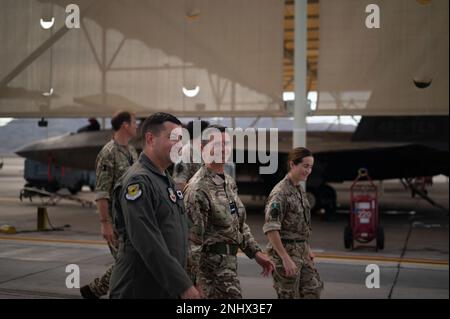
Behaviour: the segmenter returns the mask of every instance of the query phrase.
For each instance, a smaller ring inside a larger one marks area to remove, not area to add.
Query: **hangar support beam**
[[[306,127],[307,105],[306,87],[307,69],[307,0],[295,0],[295,31],[294,70],[295,77],[294,86],[295,95],[294,108],[293,142],[293,147],[306,146]]]

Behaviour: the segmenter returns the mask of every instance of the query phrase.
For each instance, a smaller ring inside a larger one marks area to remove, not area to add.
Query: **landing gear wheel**
[[[78,183],[74,185],[73,186],[68,188],[69,192],[73,195],[75,195],[82,190],[82,183]]]
[[[317,192],[317,196],[316,196],[319,208],[323,208],[325,211],[326,216],[330,217],[331,216],[336,212],[337,202],[337,195],[335,189],[329,185],[325,184],[323,184],[318,188]]]
[[[313,189],[307,194],[308,200],[310,203],[311,208],[313,212],[317,212],[323,210],[328,218],[336,212],[337,204],[337,197],[335,189],[329,185],[325,184],[321,184],[318,188]]]
[[[54,193],[55,193],[61,189],[59,188],[61,188],[59,184],[55,182],[56,183],[50,183],[44,186],[44,188],[47,192]]]

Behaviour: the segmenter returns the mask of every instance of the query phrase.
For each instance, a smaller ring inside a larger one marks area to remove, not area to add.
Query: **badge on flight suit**
[[[172,202],[176,203],[177,199],[177,197],[174,191],[171,187],[168,188],[169,198],[170,198]]]
[[[139,184],[132,184],[127,187],[127,192],[125,196],[127,200],[129,200],[133,201],[140,197],[142,195],[142,191],[140,188]]]
[[[176,192],[178,199],[182,200],[183,198],[183,194],[181,190],[177,190]]]

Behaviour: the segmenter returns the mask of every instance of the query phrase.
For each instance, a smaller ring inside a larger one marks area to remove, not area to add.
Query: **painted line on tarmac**
[[[67,294],[57,293],[42,291],[33,291],[17,289],[10,289],[0,288],[0,295],[21,299],[78,299],[82,298],[76,294],[70,295],[72,294]]]
[[[367,261],[382,262],[401,263],[418,264],[437,265],[441,265],[448,266],[449,264],[448,260],[427,259],[409,258],[405,258],[401,259],[397,257],[377,256],[372,256],[362,255],[358,256],[330,254],[322,253],[316,253],[316,258],[321,259],[349,260],[356,261]]]
[[[355,255],[347,255],[329,254],[321,252],[315,252],[317,260],[324,259],[351,261],[365,261],[382,262],[399,263],[435,265],[449,266],[448,260],[427,259],[409,258],[401,259],[397,257],[379,256]],[[88,245],[100,245],[105,246],[107,242],[100,240],[77,240],[63,239],[47,238],[25,237],[10,237],[0,236],[0,240],[29,242],[52,243],[81,244]],[[246,256],[240,250],[237,256]]]
[[[24,237],[10,237],[0,236],[0,240],[17,241],[31,242],[50,243],[64,243],[75,244],[96,245],[103,245],[101,246],[107,245],[105,241],[97,240],[74,240],[64,239],[46,238]]]
[[[354,255],[343,255],[333,254],[319,253],[314,251],[316,257],[314,261],[319,263],[324,262],[328,262],[335,263],[339,262],[345,264],[351,262],[358,262],[364,264],[368,262],[373,263],[381,263],[392,264],[394,265],[399,263],[405,266],[409,265],[412,266],[438,266],[439,268],[444,267],[448,268],[449,264],[448,260],[428,259],[423,259],[407,258],[401,259],[397,257],[379,256],[374,256],[362,255],[358,256]],[[238,257],[246,258],[246,255],[239,249]]]
[[[38,204],[38,202],[32,202],[28,200],[26,200],[20,201],[19,196],[14,196],[9,197],[0,197],[0,202],[5,203],[19,203],[23,202],[28,203],[28,202],[34,204]]]

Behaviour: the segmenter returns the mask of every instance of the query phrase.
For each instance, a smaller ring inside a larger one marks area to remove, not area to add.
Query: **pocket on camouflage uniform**
[[[210,274],[214,273],[219,269],[220,269],[222,265],[224,260],[224,256],[222,255],[205,253],[207,254],[202,254],[202,256],[200,262],[200,271],[206,274]]]
[[[300,298],[320,298],[321,293],[323,289],[324,285],[318,272],[314,265],[311,261],[307,261],[304,265],[301,276],[299,284],[298,290]]]

